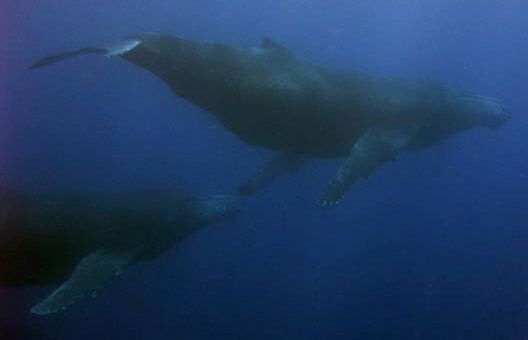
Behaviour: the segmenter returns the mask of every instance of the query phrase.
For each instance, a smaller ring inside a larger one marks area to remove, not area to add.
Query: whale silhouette
[[[93,296],[112,279],[120,275],[129,265],[156,258],[176,243],[211,224],[229,220],[237,214],[240,208],[239,199],[233,196],[212,196],[197,198],[172,191],[160,190],[86,194],[23,194],[0,187],[0,287],[21,287],[62,283],[52,294],[31,309],[32,313],[43,315],[65,310],[81,298],[87,296]]]
[[[497,129],[510,118],[509,110],[501,100],[466,92],[446,85],[429,82],[387,78],[356,72],[333,69],[313,64],[297,57],[286,48],[266,37],[259,47],[246,48],[217,43],[201,42],[163,34],[146,33],[130,36],[113,43],[97,47],[88,47],[52,55],[36,62],[29,68],[36,69],[74,56],[86,54],[103,54],[109,57],[119,57],[149,71],[164,81],[175,94],[214,115],[220,123],[248,144],[278,150],[280,154],[239,188],[241,194],[253,194],[283,173],[295,171],[301,166],[306,158],[325,157],[345,159],[320,200],[321,206],[331,206],[339,202],[348,188],[360,179],[368,177],[377,167],[395,158],[400,151],[426,148],[460,131],[480,126]]]

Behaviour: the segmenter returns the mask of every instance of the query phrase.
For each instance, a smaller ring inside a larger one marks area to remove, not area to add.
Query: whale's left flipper
[[[361,178],[367,178],[376,168],[384,163],[395,159],[399,151],[406,147],[412,141],[415,127],[396,127],[390,128],[380,127],[376,127],[368,130],[356,143],[352,148],[349,155],[339,169],[336,176],[330,183],[325,193],[320,200],[320,205],[324,207],[332,206],[338,203],[348,188]]]
[[[45,57],[30,65],[28,69],[38,69],[57,62],[70,58],[82,55],[91,54],[102,54],[108,57],[118,56],[130,51],[142,43],[140,40],[132,38],[126,38],[113,43],[97,47],[84,47],[74,50],[62,52]]]
[[[70,305],[74,304],[77,300],[86,296],[95,296],[97,291],[122,272],[124,268],[128,265],[132,257],[132,254],[115,252],[110,250],[100,250],[83,258],[76,267],[69,279],[44,300],[32,308],[31,312],[35,314],[44,315],[55,313],[67,309]]]
[[[281,153],[270,161],[263,169],[239,187],[238,192],[243,195],[252,195],[270,183],[276,178],[281,175],[290,172],[295,172],[301,167],[305,160],[304,157],[298,155],[287,153]]]

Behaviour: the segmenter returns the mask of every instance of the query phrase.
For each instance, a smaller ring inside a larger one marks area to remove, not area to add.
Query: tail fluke
[[[29,69],[36,69],[41,68],[46,66],[63,60],[81,55],[88,54],[105,54],[107,53],[106,49],[102,48],[92,47],[81,48],[76,50],[68,51],[48,56],[41,59],[29,66]]]
[[[140,40],[131,38],[126,38],[116,42],[99,47],[85,47],[74,50],[67,51],[55,54],[45,57],[30,65],[28,69],[37,69],[67,59],[82,55],[91,54],[102,54],[108,57],[118,56],[130,51],[142,43]]]

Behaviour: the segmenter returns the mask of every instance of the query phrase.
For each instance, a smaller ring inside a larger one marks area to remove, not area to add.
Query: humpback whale
[[[82,297],[93,296],[111,280],[122,273],[128,266],[157,257],[176,243],[210,224],[229,220],[236,215],[240,207],[239,200],[233,196],[212,196],[199,198],[172,191],[142,191],[84,194],[65,193],[61,194],[24,194],[1,188],[0,193],[0,287],[23,287],[63,283],[46,298],[31,309],[32,313],[43,315],[65,310]]]
[[[402,151],[428,147],[460,131],[479,126],[497,129],[510,118],[509,110],[501,100],[468,92],[442,84],[382,77],[363,73],[340,70],[317,65],[301,59],[285,47],[266,37],[259,47],[246,48],[218,43],[201,42],[163,34],[145,33],[130,36],[116,42],[98,47],[86,47],[45,57],[29,67],[35,69],[78,55],[99,54],[123,59],[149,71],[166,83],[173,93],[212,114],[224,126],[248,144],[278,150],[279,155],[238,189],[243,194],[252,194],[281,174],[297,170],[307,158],[345,158],[320,200],[322,207],[337,204],[351,185],[374,172],[377,167],[395,158]]]

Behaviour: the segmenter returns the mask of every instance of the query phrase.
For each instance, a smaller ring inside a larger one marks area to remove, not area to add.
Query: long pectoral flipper
[[[253,195],[262,188],[271,183],[274,179],[283,174],[297,171],[304,162],[304,158],[298,155],[285,153],[281,153],[281,154],[272,159],[263,169],[238,188],[239,193],[245,195]]]
[[[66,309],[80,299],[87,296],[94,296],[100,288],[104,287],[108,282],[120,274],[129,263],[132,257],[131,253],[121,253],[104,250],[100,250],[87,256],[81,260],[74,270],[70,278],[44,300],[32,308],[31,312],[35,314],[44,315],[58,312]]]
[[[330,183],[320,201],[320,205],[324,207],[332,206],[339,203],[339,201],[347,190],[357,181],[361,178],[366,178],[379,166],[388,161],[395,159],[398,152],[409,144],[413,137],[413,128],[401,128],[397,127],[391,128],[376,127],[368,130],[352,148],[349,155],[339,169],[336,176]]]
[[[45,57],[41,59],[29,66],[29,69],[37,69],[67,59],[82,55],[91,54],[102,54],[109,57],[118,56],[132,50],[142,42],[138,39],[126,38],[113,43],[98,47],[85,47],[74,50],[62,52]]]

